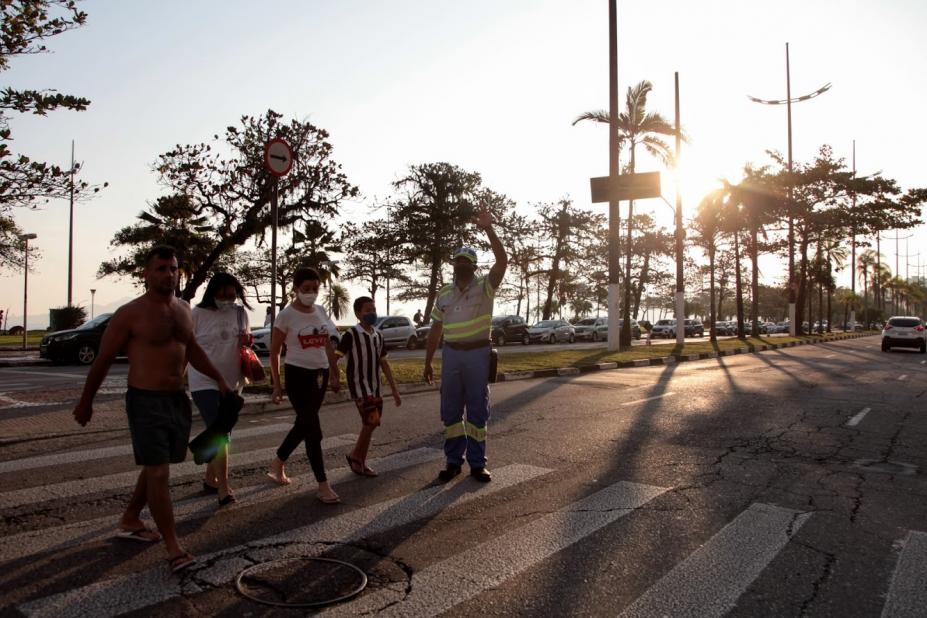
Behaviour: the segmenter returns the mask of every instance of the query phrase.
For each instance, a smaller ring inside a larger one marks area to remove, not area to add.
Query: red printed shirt
[[[330,367],[325,350],[327,341],[331,340],[337,345],[338,335],[336,327],[322,307],[316,303],[312,314],[296,310],[291,304],[286,307],[276,317],[274,328],[284,333],[287,351],[285,358],[286,364],[308,369],[321,369]]]

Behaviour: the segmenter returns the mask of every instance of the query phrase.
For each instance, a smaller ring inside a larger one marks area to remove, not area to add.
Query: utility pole
[[[793,102],[801,102],[818,96],[831,88],[831,83],[826,84],[812,93],[794,98],[791,98],[789,44],[786,42],[786,100],[765,100],[747,95],[751,101],[769,105],[780,105],[785,104],[787,108],[787,133],[788,155],[787,162],[789,179],[788,194],[787,192],[789,214],[788,219],[788,265],[789,335],[795,336],[798,328],[797,303],[797,293],[798,283],[795,276],[795,264],[794,255],[795,251],[794,218],[792,213],[793,199],[792,173],[793,169],[792,142],[792,119],[791,106]]]
[[[74,179],[75,171],[74,148],[74,140],[72,140],[69,191],[70,196],[69,221],[68,267],[67,307],[72,306],[73,272],[73,239],[74,217]]]
[[[679,85],[679,73],[675,72],[674,76],[675,84],[675,127],[676,207],[675,214],[676,224],[675,237],[676,259],[676,284],[675,313],[677,321],[676,336],[677,343],[680,347],[684,344],[685,334],[684,322],[685,314],[685,294],[683,264],[684,260],[682,202],[679,173],[679,166],[681,150],[680,94]],[[679,328],[681,319],[683,322],[683,328]],[[709,328],[713,329],[715,324],[711,324]],[[714,315],[712,310],[708,316]]]
[[[608,290],[608,351],[617,351],[620,347],[619,318],[619,272],[620,268],[618,240],[620,232],[620,222],[619,201],[615,195],[609,199]],[[618,147],[618,86],[617,73],[618,69],[617,52],[617,0],[609,0],[609,135],[608,140],[609,168],[609,182],[612,186],[617,183],[620,161]]]

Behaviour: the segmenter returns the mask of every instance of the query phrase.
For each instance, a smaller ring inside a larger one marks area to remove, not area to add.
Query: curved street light
[[[829,82],[810,94],[792,98],[791,93],[789,51],[789,44],[786,42],[786,99],[761,99],[747,94],[748,99],[754,102],[767,105],[786,105],[788,122],[788,169],[790,180],[793,166],[792,147],[792,125],[791,104],[812,99],[829,90],[833,85]],[[796,300],[796,288],[794,274],[794,222],[790,213],[788,224],[788,242],[789,248],[788,271],[789,319],[789,334],[794,337],[797,331]],[[788,194],[788,201],[790,208],[792,201],[792,188],[790,183]]]
[[[27,309],[28,287],[28,255],[29,251],[28,247],[29,241],[38,238],[35,233],[19,234],[19,239],[23,241],[24,251],[24,286],[23,309],[23,330],[22,349],[26,351],[27,343]]]

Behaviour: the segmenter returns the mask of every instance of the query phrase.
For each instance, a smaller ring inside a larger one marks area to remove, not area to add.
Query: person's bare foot
[[[287,485],[291,482],[290,478],[286,476],[284,468],[284,462],[276,457],[271,463],[271,469],[266,475],[280,485]]]
[[[318,499],[324,503],[329,504],[336,504],[341,502],[340,497],[331,488],[327,482],[323,482],[318,484]]]

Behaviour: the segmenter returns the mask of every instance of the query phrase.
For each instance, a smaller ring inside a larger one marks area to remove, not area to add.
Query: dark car
[[[684,323],[685,335],[687,337],[704,337],[704,325],[700,320],[694,319],[686,319]]]
[[[103,334],[113,314],[106,313],[98,316],[75,329],[58,331],[46,335],[41,341],[39,350],[41,357],[49,359],[56,363],[70,363],[75,362],[85,365],[91,364],[96,358]]]
[[[499,316],[492,319],[491,338],[496,345],[502,346],[509,342],[513,342],[517,341],[526,345],[530,343],[528,331],[528,325],[522,317],[514,315],[507,316]]]
[[[426,347],[427,341],[431,328],[431,324],[427,324],[416,329],[416,334],[418,342],[418,347]],[[440,348],[443,346],[443,332],[442,336],[438,343],[437,347]]]

